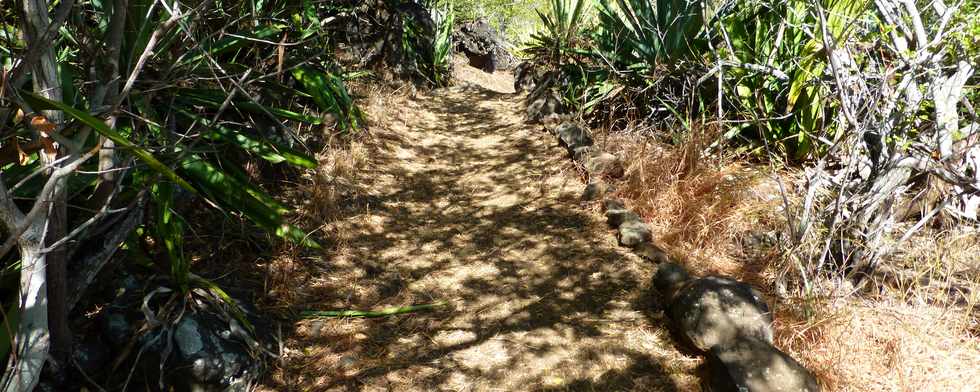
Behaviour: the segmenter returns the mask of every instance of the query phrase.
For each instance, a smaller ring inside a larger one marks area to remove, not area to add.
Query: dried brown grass
[[[980,339],[969,331],[968,325],[976,323],[968,314],[951,310],[948,306],[910,303],[891,296],[872,299],[841,299],[819,305],[818,316],[808,321],[802,320],[795,314],[777,314],[776,342],[814,372],[828,391],[980,391]]]
[[[858,290],[845,280],[821,278],[816,281],[814,295],[823,295],[804,304],[814,316],[807,318],[799,311],[805,306],[785,307],[777,322],[787,325],[777,329],[782,345],[818,374],[829,390],[854,391],[980,391],[980,316],[977,290],[980,286],[980,238],[975,230],[961,228],[949,231],[935,229],[922,232],[907,243],[896,245],[899,251],[881,262],[868,285]]]
[[[761,171],[735,159],[702,160],[699,151],[711,134],[707,133],[698,140],[690,140],[677,146],[660,144],[643,135],[629,134],[613,134],[605,137],[605,148],[620,155],[627,164],[626,176],[616,187],[617,195],[623,198],[639,213],[644,216],[653,229],[658,242],[672,251],[673,255],[686,262],[693,271],[700,274],[712,273],[730,275],[743,279],[758,280],[769,267],[768,260],[749,260],[760,264],[746,265],[742,247],[746,238],[778,230],[781,222],[777,213],[781,199],[773,192],[778,190],[773,180]]]
[[[697,274],[722,274],[748,281],[770,294],[775,315],[776,344],[813,371],[827,391],[980,391],[980,315],[977,304],[980,285],[980,241],[977,234],[922,234],[889,261],[889,272],[878,277],[873,294],[839,289],[825,291],[848,296],[820,297],[798,293],[780,297],[775,295],[777,281],[792,261],[777,246],[761,245],[753,239],[762,234],[784,233],[786,225],[777,177],[791,190],[799,175],[785,170],[774,175],[772,169],[736,159],[702,160],[700,152],[713,133],[696,127],[694,134],[704,135],[673,146],[657,143],[647,136],[619,132],[601,136],[605,149],[619,154],[628,165],[626,177],[616,185],[617,194],[648,220],[660,245]],[[786,194],[791,202],[798,199]]]
[[[324,247],[323,252],[338,254],[343,252],[354,233],[345,230],[345,226],[331,224],[343,218],[342,210],[367,192],[363,187],[363,176],[370,172],[370,156],[377,148],[384,148],[386,138],[390,138],[388,117],[371,115],[394,110],[416,91],[405,86],[375,85],[362,82],[354,82],[349,87],[362,109],[368,115],[367,126],[354,135],[341,135],[324,128],[324,146],[315,156],[318,162],[317,170],[306,173],[299,184],[286,191],[284,197],[290,200],[289,204],[301,206],[293,215],[293,223],[300,227],[315,228],[313,234]],[[267,310],[290,309],[308,301],[315,293],[301,291],[316,276],[310,274],[309,261],[322,259],[322,254],[312,254],[309,250],[284,241],[271,259],[263,263],[266,294],[263,305]]]

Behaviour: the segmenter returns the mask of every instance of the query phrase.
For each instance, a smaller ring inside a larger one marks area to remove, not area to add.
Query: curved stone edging
[[[691,277],[687,270],[654,244],[651,229],[638,214],[628,209],[622,199],[607,197],[614,188],[605,180],[620,178],[625,174],[621,158],[595,147],[590,131],[571,121],[560,121],[565,109],[546,83],[536,86],[527,99],[527,121],[536,124],[550,118],[560,120],[554,128],[545,126],[568,151],[570,158],[583,168],[587,178],[587,184],[582,196],[583,201],[602,201],[602,209],[611,228],[615,230],[620,245],[631,248],[635,254],[659,265],[653,284],[663,297],[668,319],[687,342],[705,354],[711,371],[707,383],[711,391],[820,391],[815,377],[797,361],[772,345],[772,316],[760,292],[746,283],[719,276]]]

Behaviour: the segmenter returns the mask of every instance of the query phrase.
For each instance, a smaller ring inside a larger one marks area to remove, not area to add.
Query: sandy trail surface
[[[283,364],[266,387],[277,390],[428,391],[666,391],[699,389],[692,373],[700,361],[692,355],[678,352],[649,286],[653,267],[619,246],[599,214],[578,200],[584,186],[563,151],[541,127],[524,124],[522,97],[467,83],[421,95],[379,114],[388,128],[366,153],[366,163],[357,176],[358,192],[344,201],[338,217],[328,228],[338,241],[320,263],[318,277],[298,287],[313,309],[370,309],[445,301],[451,305],[437,311],[366,320],[350,319],[309,320],[298,323],[288,340]],[[496,80],[473,81],[503,91],[507,84]]]

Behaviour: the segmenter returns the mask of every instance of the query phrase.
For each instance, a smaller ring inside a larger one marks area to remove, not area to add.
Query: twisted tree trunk
[[[57,162],[63,150],[47,132],[57,132],[64,121],[60,111],[46,111],[42,123],[46,126],[34,128],[45,149],[40,154],[42,163],[48,167],[51,177],[28,215],[22,214],[12,202],[4,185],[1,190],[5,212],[4,221],[10,235],[17,238],[21,259],[21,271],[19,301],[21,315],[12,355],[3,378],[3,390],[8,391],[30,391],[35,387],[52,344],[55,344],[55,363],[64,364],[71,348],[71,336],[67,325],[65,254],[60,251],[45,253],[45,244],[54,243],[64,236],[66,228],[66,177],[56,171],[60,166]],[[54,49],[50,43],[54,38],[46,0],[23,0],[24,32],[30,47],[41,53],[28,53],[28,57],[37,57],[36,63],[30,64],[34,90],[37,94],[60,102],[62,95]],[[60,8],[61,13],[69,11],[72,2],[67,2],[68,6]],[[51,325],[55,327],[53,337],[50,329]]]

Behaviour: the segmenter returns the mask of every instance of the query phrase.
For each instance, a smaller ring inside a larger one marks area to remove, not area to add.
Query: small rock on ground
[[[670,263],[670,256],[662,249],[653,243],[651,242],[646,242],[634,248],[634,253],[646,260],[659,264]]]
[[[602,181],[594,181],[587,184],[583,192],[581,199],[584,201],[594,201],[602,198],[605,194],[609,192],[609,185]]]
[[[648,225],[638,219],[630,219],[619,225],[619,243],[624,246],[631,247],[635,247],[650,241],[652,238],[652,232]],[[629,218],[636,215],[635,213],[629,212],[626,217]]]
[[[564,113],[564,107],[559,98],[552,94],[545,94],[545,95],[533,101],[528,105],[526,113],[528,122],[539,122],[546,117],[553,114],[559,114]]]
[[[556,132],[561,144],[573,152],[577,148],[591,146],[593,143],[593,139],[587,130],[571,122],[565,122],[557,127]]]
[[[625,171],[623,164],[620,158],[612,153],[602,153],[594,154],[585,160],[585,167],[590,176],[599,177],[619,178],[623,176]]]

